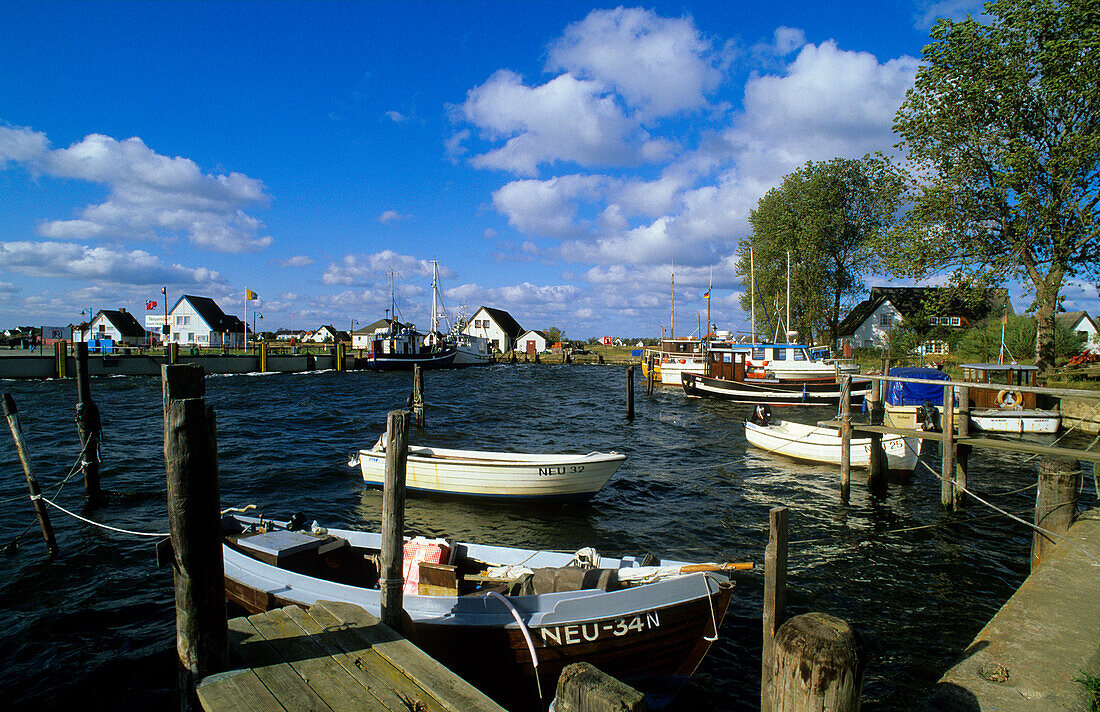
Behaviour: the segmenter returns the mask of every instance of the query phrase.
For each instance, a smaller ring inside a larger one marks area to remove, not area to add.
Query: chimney
[[[120,307],[119,306],[118,311],[122,313],[126,313],[126,308],[124,307]]]

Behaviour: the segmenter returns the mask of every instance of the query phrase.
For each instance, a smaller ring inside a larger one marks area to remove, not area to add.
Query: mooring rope
[[[168,533],[161,533],[141,532],[123,529],[96,522],[73,512],[65,508],[43,496],[39,495],[36,499],[40,499],[48,504],[65,513],[75,518],[91,525],[112,531],[130,535],[163,538],[171,535]]]

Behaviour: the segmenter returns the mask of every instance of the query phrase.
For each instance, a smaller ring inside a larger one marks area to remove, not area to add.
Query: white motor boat
[[[751,444],[763,450],[798,460],[817,463],[840,465],[842,459],[841,436],[836,428],[806,425],[789,421],[774,420],[762,425],[746,420],[745,427],[746,437]],[[882,435],[882,446],[887,456],[889,472],[895,474],[908,474],[914,471],[920,448],[920,438],[895,435]],[[850,466],[860,468],[870,468],[871,438],[850,438]]]

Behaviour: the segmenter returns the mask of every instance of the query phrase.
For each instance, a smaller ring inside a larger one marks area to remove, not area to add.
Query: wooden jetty
[[[409,712],[500,712],[504,709],[364,610],[351,604],[321,601],[306,610],[293,606],[229,621],[230,660],[241,667],[209,676],[199,682],[195,690],[203,709],[209,712],[233,712],[249,710],[308,710],[340,712],[354,710]]]

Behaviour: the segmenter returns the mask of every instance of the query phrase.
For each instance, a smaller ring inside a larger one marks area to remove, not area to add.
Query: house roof
[[[549,338],[546,332],[539,330],[531,329],[524,331],[521,337],[529,333],[537,334],[545,340],[549,341]]]
[[[121,336],[132,338],[144,338],[146,335],[146,330],[130,312],[119,310],[101,310],[100,314],[109,321]]]
[[[1079,310],[1081,311],[1065,312],[1056,314],[1055,319],[1066,327],[1071,329],[1077,325],[1082,319],[1086,320],[1091,324],[1094,331],[1100,331],[1097,327],[1096,322],[1088,315],[1087,311]]]
[[[234,333],[244,331],[245,325],[238,316],[226,315],[213,299],[206,297],[183,294],[169,312],[174,312],[176,308],[183,300],[187,300],[192,307],[213,331]]]
[[[947,306],[936,310],[946,315],[963,317],[973,323],[1000,313],[1014,314],[1007,290],[1003,288],[992,288],[984,290],[982,297],[977,303],[972,303],[953,293],[952,288],[942,287],[871,287],[868,299],[856,305],[838,326],[838,336],[850,336],[884,303],[889,302],[899,311],[905,320],[922,317],[927,303],[932,298],[947,299]]]
[[[481,306],[479,310],[484,310],[508,336],[514,339],[519,337],[524,331],[517,321],[506,311],[489,307]]]

